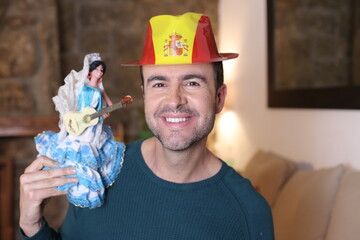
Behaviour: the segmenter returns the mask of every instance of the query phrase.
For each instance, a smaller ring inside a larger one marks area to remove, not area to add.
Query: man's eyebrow
[[[201,82],[208,83],[207,78],[204,76],[200,74],[187,74],[181,77],[182,80],[201,79],[199,80],[203,81]],[[151,75],[147,80],[147,84],[151,83],[153,81],[165,81],[168,79],[165,76],[161,75]]]
[[[165,81],[166,79],[164,76],[160,75],[154,75],[150,76],[147,80],[147,83],[149,83],[153,81],[160,80]]]
[[[196,79],[200,79],[202,82],[207,83],[207,81],[208,83],[207,78],[200,74],[189,74],[185,75],[181,78],[184,80]]]

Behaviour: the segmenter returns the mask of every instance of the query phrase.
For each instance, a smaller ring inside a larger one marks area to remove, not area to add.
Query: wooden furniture
[[[14,209],[15,205],[14,200],[14,178],[13,159],[0,153],[0,239],[9,240],[14,239],[14,232],[15,228],[14,223]],[[13,137],[33,137],[45,130],[59,131],[58,124],[58,117],[0,117],[0,138]]]
[[[35,136],[39,133],[46,130],[52,130],[56,132],[59,131],[58,125],[59,117],[51,117],[45,116],[47,117],[0,117],[0,137],[20,137]]]
[[[13,164],[11,159],[4,157],[0,157],[0,239],[13,239],[13,194]]]

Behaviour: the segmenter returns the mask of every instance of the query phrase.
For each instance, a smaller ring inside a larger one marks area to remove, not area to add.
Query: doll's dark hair
[[[89,67],[89,74],[94,70],[100,65],[104,66],[103,67],[103,74],[105,74],[106,70],[106,64],[102,61],[97,60],[97,61],[92,62]]]

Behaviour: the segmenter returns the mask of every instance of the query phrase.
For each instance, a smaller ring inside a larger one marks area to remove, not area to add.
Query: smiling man
[[[122,64],[140,66],[141,71],[146,121],[154,137],[128,144],[122,169],[113,186],[108,189],[105,205],[97,209],[85,209],[70,205],[68,213],[59,232],[51,230],[42,216],[43,200],[51,196],[65,194],[52,188],[68,181],[62,176],[71,174],[71,169],[57,169],[38,171],[44,166],[55,166],[52,160],[38,157],[29,167],[21,179],[26,179],[26,183],[21,184],[21,206],[20,226],[23,239],[112,239],[233,239],[270,240],[274,238],[271,212],[267,203],[256,191],[249,182],[209,151],[206,146],[207,138],[214,125],[215,117],[222,110],[226,96],[227,88],[223,81],[222,61],[238,57],[233,53],[218,54],[209,18],[201,14],[187,13],[180,16],[161,15],[152,18],[148,27],[142,59]]]
[[[214,80],[214,75],[211,64],[206,64],[201,64],[160,67],[156,66],[144,67],[143,71],[146,81],[144,88],[145,108],[146,119],[149,127],[157,139],[163,144],[164,148],[175,151],[179,151],[187,149],[200,140],[204,140],[211,130],[213,126],[215,113],[215,107],[219,111],[222,107],[225,94],[225,86],[223,86],[217,97]],[[161,71],[161,75],[156,73]]]
[[[143,93],[144,92],[145,113],[147,124],[155,137],[144,141],[142,148],[145,153],[144,158],[149,167],[159,176],[169,176],[171,181],[182,183],[202,180],[210,177],[216,174],[220,169],[221,165],[221,161],[214,156],[206,147],[206,143],[207,137],[214,125],[215,114],[220,112],[224,104],[226,93],[226,86],[222,85],[217,89],[216,85],[214,68],[212,63],[198,63],[196,64],[185,64],[162,66],[144,66],[142,70],[144,79]]]

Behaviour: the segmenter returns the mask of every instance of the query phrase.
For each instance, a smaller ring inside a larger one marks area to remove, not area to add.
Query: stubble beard
[[[193,131],[188,136],[184,136],[181,130],[175,130],[171,131],[169,136],[164,136],[160,127],[156,125],[156,113],[151,120],[146,114],[146,121],[149,129],[152,133],[160,142],[164,148],[173,151],[181,151],[189,149],[191,146],[207,137],[210,133],[214,126],[215,116],[214,111],[206,117],[203,123],[199,123]]]

